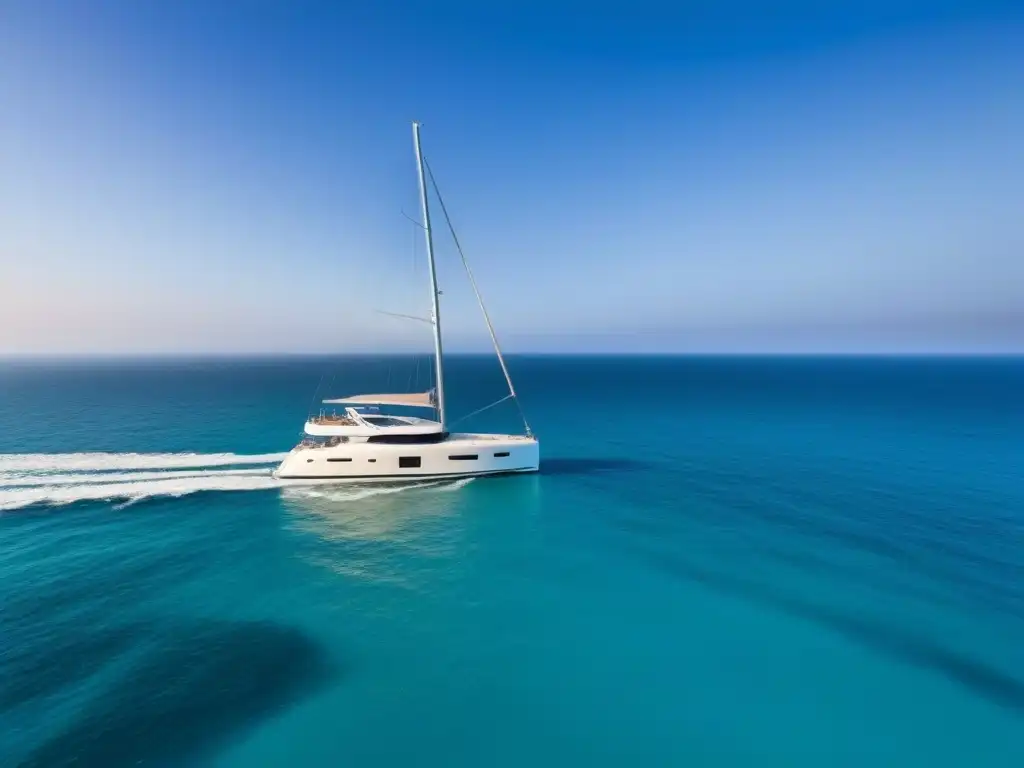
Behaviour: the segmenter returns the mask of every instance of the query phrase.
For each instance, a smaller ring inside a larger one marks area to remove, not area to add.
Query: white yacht
[[[524,434],[450,433],[445,404],[444,369],[439,302],[427,186],[428,173],[480,307],[508,388],[508,394],[485,409],[509,399],[519,403],[485,306],[421,150],[419,123],[412,124],[430,280],[432,314],[428,321],[432,326],[435,361],[434,388],[423,393],[363,394],[323,401],[328,407],[306,421],[303,440],[290,451],[274,473],[277,478],[315,481],[386,482],[533,472],[539,469],[539,444],[523,417]],[[394,415],[380,408],[420,409],[425,416]]]

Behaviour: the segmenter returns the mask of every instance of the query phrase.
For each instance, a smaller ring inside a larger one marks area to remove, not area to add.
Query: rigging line
[[[492,408],[509,399],[515,399],[515,395],[511,393],[490,404],[461,417],[452,423],[452,425],[459,423],[469,418]]]
[[[376,309],[372,311],[380,314],[404,319],[415,320],[432,325],[432,321],[427,318],[402,313],[398,313]]]
[[[308,416],[312,415],[312,411],[313,407],[316,402],[319,391],[322,385],[325,374],[325,372],[322,372],[320,379],[316,388],[314,391],[307,413],[307,417]]]
[[[524,425],[527,437],[533,434],[517,396],[508,370],[501,351],[499,343],[481,294],[457,236],[431,168],[424,157],[424,165],[436,195],[446,222],[482,313],[500,365],[509,389],[510,397],[514,400]]]
[[[419,221],[417,221],[404,212],[404,210],[400,211],[402,216],[403,216],[411,222],[416,226],[422,229],[426,229]]]

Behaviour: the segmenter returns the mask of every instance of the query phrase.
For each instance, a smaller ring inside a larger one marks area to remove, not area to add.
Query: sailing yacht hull
[[[539,469],[539,445],[536,439],[515,435],[457,434],[437,443],[421,444],[399,444],[354,442],[328,447],[298,446],[288,454],[274,473],[275,477],[285,480],[348,482],[397,482],[535,472]]]
[[[325,404],[349,406],[342,413],[321,411],[307,420],[304,432],[309,436],[291,451],[273,474],[283,481],[313,482],[322,481],[383,482],[421,481],[425,479],[474,477],[484,475],[530,472],[539,470],[539,446],[523,416],[525,435],[447,434],[440,306],[428,198],[427,169],[420,143],[420,124],[412,123],[431,293],[431,314],[428,322],[432,327],[434,346],[433,386],[429,392],[411,393],[362,394],[323,400]],[[495,333],[478,288],[461,249],[431,172],[430,180],[478,302],[508,388],[508,395],[468,415],[473,415],[509,399],[518,400]],[[377,412],[381,406],[428,409],[436,413],[436,421]]]

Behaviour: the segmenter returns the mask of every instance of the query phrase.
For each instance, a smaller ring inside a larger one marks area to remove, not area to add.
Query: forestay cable
[[[461,417],[452,423],[452,425],[457,424],[498,405],[503,402],[510,399],[514,399],[515,395],[511,393],[488,405],[473,411],[472,412]],[[527,424],[526,428],[529,435],[529,428]]]
[[[500,365],[509,389],[509,395],[484,408],[469,414],[471,416],[511,398],[515,403],[520,416],[523,422],[527,436],[533,435],[515,391],[510,375],[503,357],[497,337],[473,274],[460,244],[429,163],[424,157],[424,164],[432,186],[437,197],[444,217],[482,313]]]

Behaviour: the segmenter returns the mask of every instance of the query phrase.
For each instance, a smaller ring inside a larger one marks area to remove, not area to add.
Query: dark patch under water
[[[893,625],[843,613],[833,608],[787,595],[768,587],[694,565],[677,556],[648,551],[645,555],[653,564],[677,577],[696,582],[719,592],[764,605],[803,620],[813,622],[877,652],[882,653],[896,660],[939,674],[994,703],[1024,714],[1024,681],[979,660],[945,647],[937,641],[914,634]]]
[[[6,649],[3,660],[4,683],[0,690],[0,712],[60,693],[64,690],[85,680],[136,647],[143,635],[138,627],[126,625],[113,628],[89,628],[61,635],[59,640],[36,644],[29,642]]]
[[[88,637],[80,643],[45,650],[27,669],[51,669],[50,677],[31,692],[39,696],[111,661],[130,643],[153,643],[102,692],[85,703],[78,718],[21,762],[22,768],[101,767],[190,764],[240,732],[311,693],[338,673],[323,650],[301,630],[267,621],[189,620],[151,626],[129,626],[105,635]],[[19,687],[21,697],[28,694],[31,686],[23,679]]]

